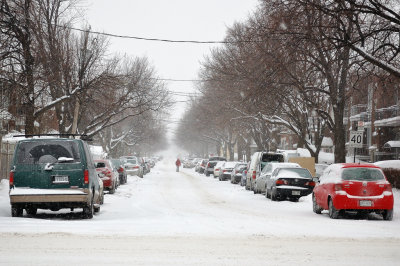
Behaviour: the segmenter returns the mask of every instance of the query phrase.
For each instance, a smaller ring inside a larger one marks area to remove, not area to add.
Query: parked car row
[[[129,175],[134,175],[138,176],[142,178],[148,173],[150,173],[151,169],[155,166],[155,164],[158,159],[156,158],[143,157],[131,156],[121,156],[120,159]]]
[[[222,157],[213,157],[208,160],[204,159],[198,161],[195,170],[208,176],[211,174],[220,181],[229,180],[233,184],[239,184],[248,190],[252,190],[255,194],[262,194],[273,201],[288,200],[296,202],[301,197],[312,194],[312,210],[319,215],[323,210],[327,210],[330,218],[335,219],[346,213],[368,214],[373,213],[382,215],[384,220],[392,220],[394,200],[391,186],[380,167],[370,164],[355,164],[347,163],[335,164],[325,167],[322,173],[318,173],[318,177],[313,177],[308,169],[302,168],[299,164],[285,162],[284,158],[280,153],[268,152],[256,152],[248,163],[227,161]]]

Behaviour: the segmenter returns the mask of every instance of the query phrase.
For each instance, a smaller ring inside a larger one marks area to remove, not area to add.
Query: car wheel
[[[114,194],[115,192],[115,183],[113,183],[111,190],[110,188],[109,194]]]
[[[299,197],[291,197],[288,199],[292,202],[298,202],[299,201]]]
[[[93,198],[92,197],[90,204],[84,207],[83,210],[83,218],[86,219],[91,219],[93,218],[94,210]]]
[[[337,219],[339,216],[339,210],[336,209],[333,204],[333,200],[331,199],[329,199],[329,217],[333,219]]]
[[[383,219],[386,220],[391,221],[393,218],[393,209],[389,210],[385,210],[383,213]]]
[[[208,177],[209,175],[210,177],[210,173],[207,171],[205,175]]]
[[[36,215],[37,211],[37,208],[31,207],[29,208],[27,208],[26,211],[28,215],[32,216]]]
[[[275,193],[272,191],[271,190],[270,197],[272,201],[277,201],[277,198],[276,193]]]
[[[100,212],[100,205],[96,206],[94,206],[94,213],[96,213]]]
[[[255,181],[253,188],[253,190],[254,194],[258,194],[262,192],[259,190],[258,191],[257,184]]]
[[[265,197],[268,198],[270,198],[270,192],[269,194],[268,190],[266,186],[265,189],[266,193],[265,191]]]
[[[103,192],[100,198],[100,203],[101,205],[104,204],[104,192]]]
[[[11,213],[12,217],[22,217],[23,213],[23,209],[22,208],[12,207],[11,208]]]
[[[316,201],[315,196],[316,195],[312,194],[313,208],[313,212],[317,214],[321,214],[322,210],[322,208],[318,205]]]

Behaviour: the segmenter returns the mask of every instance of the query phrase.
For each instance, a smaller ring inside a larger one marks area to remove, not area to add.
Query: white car
[[[213,173],[214,178],[220,177],[219,176],[221,168],[221,166],[226,162],[224,161],[218,161],[216,165],[214,166]]]
[[[238,162],[230,161],[226,162],[224,162],[224,163],[221,167],[221,169],[219,175],[219,180],[222,181],[226,180],[231,179],[231,174],[234,168]]]
[[[143,177],[143,168],[138,159],[136,156],[124,156],[120,158],[123,163],[124,163],[125,169],[128,175],[135,175],[141,177]]]
[[[254,188],[253,190],[255,194],[260,193],[265,193],[266,191],[266,182],[268,177],[270,177],[273,171],[278,168],[301,168],[300,164],[294,163],[284,163],[270,162],[272,163],[267,163],[261,172],[259,176],[255,179],[254,184]]]

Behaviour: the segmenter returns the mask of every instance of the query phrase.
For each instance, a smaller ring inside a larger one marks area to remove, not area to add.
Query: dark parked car
[[[11,213],[13,217],[23,216],[23,208],[30,215],[35,215],[38,209],[48,209],[55,211],[65,208],[73,210],[75,208],[83,208],[83,218],[92,218],[94,212],[100,211],[100,202],[101,200],[99,180],[90,151],[86,143],[81,139],[55,138],[36,138],[22,140],[17,143],[11,167],[10,178],[9,176],[10,190],[9,194],[11,206]]]
[[[111,161],[114,167],[116,167],[117,171],[119,175],[119,178],[120,184],[124,184],[127,183],[127,173],[125,169],[124,163],[119,159],[111,159]]]
[[[210,157],[206,166],[204,170],[204,174],[207,176],[208,176],[214,172],[214,166],[218,163],[216,162],[222,161],[226,161],[226,159],[225,157],[221,157],[218,156],[214,157]]]
[[[282,200],[287,199],[294,201],[298,201],[299,197],[306,196],[312,193],[315,183],[311,174],[307,169],[303,168],[292,167],[288,168],[284,167],[282,168],[276,168],[272,173],[267,179],[266,190],[266,198],[270,197],[274,201],[278,199]]]
[[[221,168],[219,175],[219,179],[220,181],[231,180],[231,174],[234,168],[237,163],[237,162],[230,161],[228,162],[224,162]]]

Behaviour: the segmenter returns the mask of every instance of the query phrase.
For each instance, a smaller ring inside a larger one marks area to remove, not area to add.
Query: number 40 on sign
[[[358,148],[362,148],[363,146],[363,132],[357,131],[351,131],[350,133],[349,146],[351,147]]]

